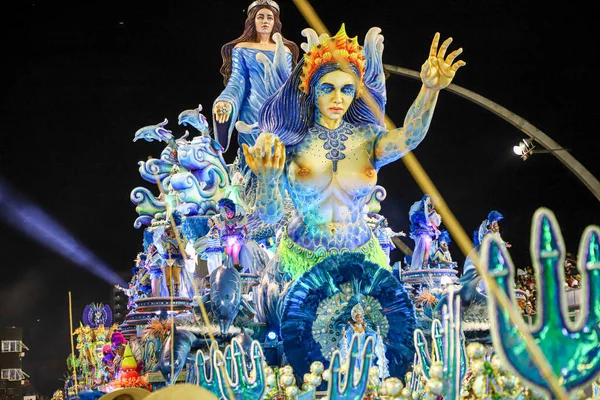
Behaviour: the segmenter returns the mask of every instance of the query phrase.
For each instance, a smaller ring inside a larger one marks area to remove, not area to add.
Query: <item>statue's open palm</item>
[[[438,51],[440,35],[438,31],[434,36],[430,50],[429,57],[422,66],[420,75],[423,83],[428,89],[440,90],[448,86],[454,77],[458,69],[467,63],[461,60],[453,62],[462,52],[462,48],[455,50],[446,57],[446,52],[453,40],[452,38],[445,39]]]
[[[243,152],[247,163],[250,169],[259,177],[270,179],[278,178],[283,171],[286,157],[285,145],[280,140],[278,136],[271,133],[261,133],[257,139],[254,146],[250,147],[242,143]]]

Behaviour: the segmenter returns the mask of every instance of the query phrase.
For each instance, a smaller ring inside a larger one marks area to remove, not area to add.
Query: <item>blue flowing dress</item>
[[[239,121],[249,125],[255,125],[255,129],[247,133],[238,132],[238,142],[241,148],[242,143],[252,146],[260,133],[257,126],[259,111],[266,99],[277,91],[287,79],[291,73],[292,67],[292,54],[279,47],[275,51],[271,51],[242,47],[235,47],[232,52],[232,73],[224,90],[214,102],[228,101],[233,107],[228,121],[222,124],[216,122],[213,114],[213,123],[215,135],[215,139],[227,151],[235,123]]]

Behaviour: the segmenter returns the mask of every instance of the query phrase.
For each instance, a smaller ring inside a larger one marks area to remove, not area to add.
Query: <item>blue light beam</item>
[[[22,232],[36,242],[42,245],[78,266],[83,268],[111,285],[117,284],[127,286],[123,279],[89,250],[63,227],[39,207],[28,201],[22,196],[4,180],[0,176],[0,215],[9,225]]]

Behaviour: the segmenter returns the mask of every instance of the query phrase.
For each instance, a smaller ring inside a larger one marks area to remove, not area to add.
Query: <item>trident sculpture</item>
[[[565,247],[559,226],[553,213],[549,209],[539,208],[534,215],[532,224],[531,253],[538,286],[538,311],[539,319],[531,331],[533,338],[545,356],[560,384],[569,392],[592,382],[600,373],[600,227],[590,225],[583,233],[578,256],[578,268],[581,275],[582,298],[579,319],[574,322],[569,320],[564,285],[564,273]],[[510,322],[507,310],[499,307],[495,296],[489,296],[489,303],[494,347],[520,377],[540,389],[550,390],[549,385],[535,365],[515,324]],[[488,235],[482,245],[481,261],[491,277],[516,305],[513,289],[514,266],[505,248],[493,235]]]

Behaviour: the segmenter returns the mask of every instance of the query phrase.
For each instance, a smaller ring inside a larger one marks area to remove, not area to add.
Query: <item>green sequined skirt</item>
[[[365,255],[365,259],[376,264],[390,271],[393,269],[388,265],[387,258],[376,237],[372,233],[370,239],[364,244],[354,250],[350,250],[346,248],[338,249],[326,249],[322,247],[312,250],[306,249],[292,241],[287,234],[287,230],[284,230],[277,251],[283,272],[290,274],[292,279],[296,279],[315,265],[330,255],[352,252],[357,252]]]

